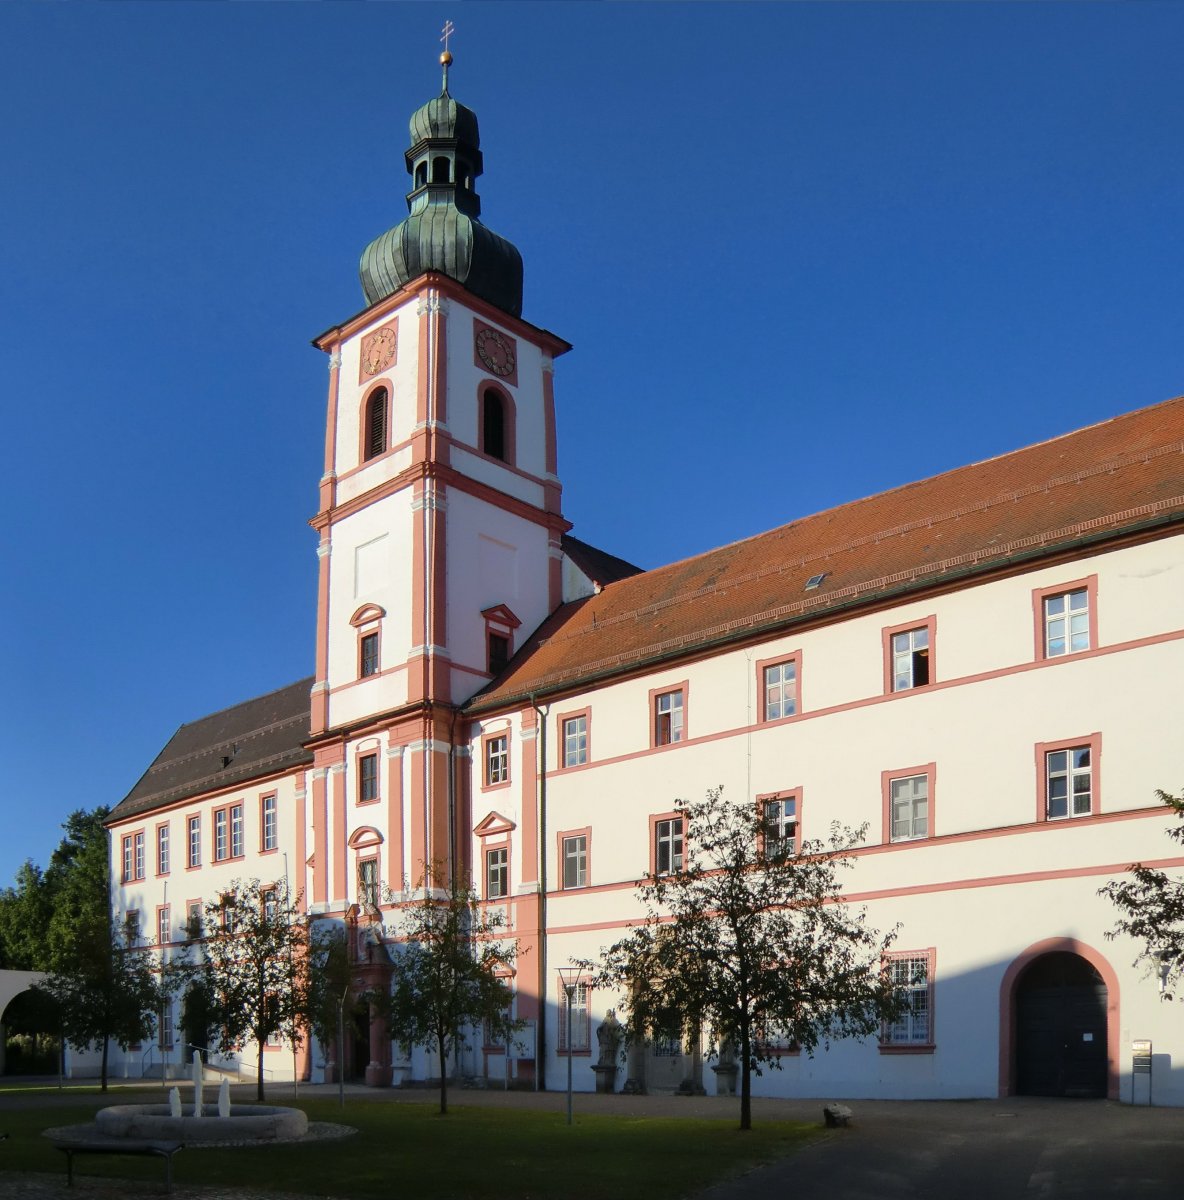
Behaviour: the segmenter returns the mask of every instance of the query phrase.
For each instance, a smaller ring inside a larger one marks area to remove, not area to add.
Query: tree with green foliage
[[[308,1027],[323,1048],[333,1045],[339,1034],[340,1021],[343,1011],[351,1011],[361,995],[356,985],[349,953],[349,935],[343,926],[318,921],[312,928],[309,940],[309,981],[306,1018]]]
[[[80,1048],[101,1044],[101,1088],[107,1090],[109,1046],[113,1040],[124,1049],[152,1034],[163,997],[151,950],[132,925],[116,930],[111,914],[108,836],[103,822],[108,810],[100,808],[91,812],[73,811],[65,823],[66,836],[54,854],[46,877],[53,880],[53,913],[46,930],[49,976],[40,987],[59,1005],[64,1036],[70,1044]]]
[[[250,1041],[255,1042],[257,1057],[257,1099],[264,1100],[264,1048],[275,1034],[296,1044],[301,1041],[308,1007],[308,941],[305,920],[285,879],[266,883],[253,879],[233,881],[221,897],[206,904],[202,920],[202,939],[190,946],[190,957],[178,961],[173,970],[180,984],[190,983],[192,994],[212,997],[217,1020],[211,1033],[219,1050],[238,1052]]]
[[[882,967],[896,933],[883,936],[867,925],[865,909],[854,910],[841,899],[838,871],[852,864],[851,852],[866,832],[832,825],[829,841],[807,840],[798,845],[786,811],[776,807],[726,803],[719,788],[697,802],[677,801],[678,823],[666,872],[641,881],[636,892],[646,911],[645,922],[605,951],[595,982],[621,990],[628,1034],[634,1041],[656,1036],[692,1038],[706,1025],[716,1043],[735,1046],[741,1071],[740,1130],[751,1130],[751,1076],[765,1066],[780,1067],[777,1047],[789,1044],[809,1053],[832,1039],[873,1035],[899,1006]]]
[[[1098,891],[1116,905],[1121,914],[1115,929],[1105,934],[1110,940],[1125,934],[1141,942],[1142,946],[1135,960],[1159,975],[1163,985],[1162,998],[1171,1001],[1178,983],[1184,975],[1184,880],[1136,862],[1129,869],[1129,877],[1112,881]],[[1181,823],[1166,831],[1167,836],[1184,845],[1184,798],[1157,789],[1157,797]]]
[[[13,885],[0,891],[0,968],[18,970],[42,970],[48,968],[48,929],[53,911],[53,876],[47,879],[45,873],[30,858],[18,870]]]
[[[391,993],[373,997],[376,1006],[389,1016],[392,1040],[436,1047],[440,1077],[440,1114],[447,1114],[448,1060],[465,1043],[468,1030],[484,1028],[492,1042],[505,1042],[522,1024],[511,1017],[512,992],[506,978],[516,957],[516,948],[498,939],[506,921],[500,913],[483,907],[469,882],[458,878],[445,889],[431,887],[427,880],[447,878],[447,871],[437,865],[417,885],[418,897],[399,912],[393,931],[400,944],[394,948]]]

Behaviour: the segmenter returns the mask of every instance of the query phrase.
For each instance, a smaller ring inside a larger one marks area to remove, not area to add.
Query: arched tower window
[[[426,185],[427,181],[427,160],[421,162],[415,167],[414,184],[416,188]]]
[[[434,159],[432,165],[432,184],[446,184],[450,182],[450,163],[448,157],[440,156]]]
[[[373,392],[367,402],[365,412],[363,460],[370,460],[385,452],[387,448],[388,413],[388,391],[381,387]]]
[[[485,388],[482,397],[482,448],[486,454],[503,461],[508,461],[507,448],[507,416],[503,397],[494,388]]]

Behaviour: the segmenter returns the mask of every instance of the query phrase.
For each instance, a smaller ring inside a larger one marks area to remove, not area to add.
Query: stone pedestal
[[[716,1076],[716,1094],[722,1096],[734,1096],[736,1092],[736,1086],[738,1067],[734,1064],[716,1065],[711,1067]]]
[[[618,1068],[614,1063],[607,1065],[594,1065],[593,1069],[596,1075],[596,1092],[606,1094],[611,1094],[615,1092],[615,1081]]]

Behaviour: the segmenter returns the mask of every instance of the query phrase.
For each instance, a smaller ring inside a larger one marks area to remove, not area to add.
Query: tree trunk
[[[264,1079],[263,1072],[265,1038],[257,1043],[257,1099],[261,1104],[264,1099]]]
[[[751,1083],[750,1060],[750,1031],[747,1024],[743,1024],[741,1031],[741,1086],[740,1131],[751,1131]]]
[[[106,1093],[108,1089],[108,1057],[109,1039],[108,1035],[104,1035],[101,1062],[101,1092]]]
[[[444,1039],[438,1039],[440,1074],[440,1115],[447,1115],[447,1089],[446,1066],[446,1048]]]

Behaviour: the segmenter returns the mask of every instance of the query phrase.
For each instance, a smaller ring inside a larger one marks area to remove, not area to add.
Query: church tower
[[[311,905],[329,912],[365,900],[371,884],[414,885],[435,864],[447,872],[468,865],[467,737],[458,707],[497,674],[522,641],[560,603],[562,582],[560,487],[556,467],[553,359],[571,348],[559,338],[522,320],[522,261],[516,247],[481,224],[476,181],[483,169],[477,117],[449,95],[447,50],[442,92],[411,115],[405,163],[411,179],[406,218],[365,247],[359,269],[367,308],[315,339],[330,360],[324,471],[314,526],[320,534],[316,667],[311,709],[311,846],[304,847]]]

